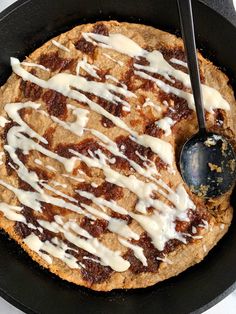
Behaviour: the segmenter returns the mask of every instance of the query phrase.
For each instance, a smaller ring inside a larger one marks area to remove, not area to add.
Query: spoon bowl
[[[182,148],[180,159],[180,169],[183,179],[193,192],[199,196],[205,198],[217,197],[225,193],[231,189],[234,184],[236,176],[235,166],[236,162],[234,149],[230,143],[222,136],[217,134],[209,133],[206,128],[205,116],[199,70],[198,60],[196,50],[195,36],[191,0],[177,0],[180,19],[181,29],[183,37],[188,67],[195,106],[196,110],[199,132],[189,139]]]
[[[231,144],[222,136],[217,134],[203,132],[205,133],[198,133],[193,136],[186,142],[182,148],[180,156],[180,168],[183,179],[194,193],[201,197],[210,198],[219,196],[231,189],[235,181],[236,175],[236,158],[234,150]]]

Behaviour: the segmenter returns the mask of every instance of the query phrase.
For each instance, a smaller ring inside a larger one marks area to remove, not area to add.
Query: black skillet
[[[164,313],[169,314],[200,313],[225,297],[236,287],[236,231],[234,221],[229,232],[209,254],[204,261],[176,277],[149,288],[130,291],[115,291],[108,293],[97,293],[62,281],[41,268],[28,257],[13,241],[9,241],[5,234],[0,234],[0,295],[13,304],[27,313],[60,314],[75,313],[98,314],[133,314]],[[10,75],[9,60],[10,55],[22,58],[51,37],[69,29],[76,24],[113,19],[156,26],[164,30],[175,32],[179,29],[179,23],[176,4],[175,0],[50,0],[21,0],[0,14],[0,85]],[[198,1],[193,1],[198,47],[202,47],[205,55],[219,65],[223,65],[232,79],[236,76],[236,64],[235,60],[236,44],[236,27],[207,6]]]

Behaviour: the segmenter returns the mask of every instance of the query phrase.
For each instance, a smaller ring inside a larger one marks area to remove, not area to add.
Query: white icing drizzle
[[[143,51],[143,49],[137,44],[132,40],[125,36],[121,34],[109,34],[109,36],[106,36],[98,34],[92,33],[82,33],[83,37],[88,41],[103,48],[112,49],[121,53],[123,53],[132,57],[138,56],[142,55]]]
[[[0,152],[0,165],[4,164],[3,163],[3,160],[2,160],[5,154],[3,153],[5,152]]]
[[[41,142],[45,144],[47,144],[48,143],[46,139],[41,136],[39,136],[37,132],[36,132],[32,129],[23,121],[18,112],[20,110],[26,108],[38,109],[40,106],[40,104],[38,104],[31,102],[28,102],[24,103],[14,103],[6,104],[4,108],[8,115],[11,119],[19,124],[25,132],[27,129],[27,134],[31,137],[33,137],[37,139]]]
[[[105,155],[99,150],[95,151],[96,154],[99,154],[99,159],[93,156],[93,158],[88,157],[71,149],[70,148],[70,152],[81,159],[81,161],[85,162],[89,167],[93,167],[102,169],[107,181],[109,182],[128,189],[132,192],[138,196],[139,200],[138,205],[137,203],[136,209],[142,212],[146,212],[146,206],[144,205],[145,201],[148,202],[150,201],[150,198],[153,192],[156,188],[156,185],[153,183],[146,183],[136,178],[134,175],[126,176],[110,168],[106,163]]]
[[[98,79],[100,79],[96,72],[96,70],[99,70],[99,68],[94,65],[88,63],[87,60],[87,56],[83,56],[83,59],[79,61],[78,61],[76,69],[77,76],[78,75],[80,74],[80,68],[81,68],[89,74],[94,77]]]
[[[159,179],[158,183],[168,191],[168,194],[159,189],[154,183],[146,183],[138,179],[134,175],[125,176],[112,169],[104,163],[104,157],[102,160],[93,156],[93,158],[87,157],[75,151],[71,150],[70,151],[77,156],[90,167],[94,167],[102,169],[107,181],[109,182],[128,189],[138,197],[138,201],[136,205],[136,210],[143,214],[128,213],[130,216],[136,220],[151,237],[154,245],[158,250],[163,250],[166,242],[171,239],[175,238],[185,243],[186,240],[181,233],[176,232],[175,227],[175,223],[176,219],[179,219],[188,221],[187,210],[190,208],[195,209],[195,206],[190,199],[182,184],[178,186],[176,192],[171,189],[163,182]],[[166,197],[175,206],[172,207],[157,199],[152,199],[153,191],[157,191]],[[149,216],[145,215],[148,207],[152,207],[155,209],[153,214]]]
[[[151,182],[144,182],[140,180],[133,175],[126,176],[112,169],[107,165],[106,161],[106,157],[98,148],[94,153],[99,156],[98,158],[92,153],[90,158],[72,149],[68,150],[82,161],[86,163],[89,167],[93,167],[97,168],[102,169],[107,181],[122,187],[126,188],[138,196],[139,200],[136,209],[142,212],[146,212],[146,208],[150,206],[155,206],[157,200],[152,199],[153,192],[156,191],[164,196],[171,202],[175,205],[176,209],[185,211],[189,208],[195,209],[195,205],[193,203],[190,199],[186,191],[182,185],[178,185],[176,192],[175,192],[166,184],[160,179],[155,182],[168,192],[167,193],[159,189],[155,183]]]
[[[32,229],[34,230],[38,229],[31,223],[28,223],[27,226]]]
[[[66,239],[78,247],[83,249],[90,253],[100,257],[103,263],[110,266],[117,271],[124,271],[129,268],[130,264],[120,256],[118,252],[114,252],[108,249],[95,238],[91,236],[83,229],[76,224],[77,223],[69,222],[63,223],[63,220],[59,217],[56,221],[50,222],[39,220],[40,225],[49,230],[57,233],[59,232],[63,233]],[[62,259],[70,268],[75,268],[76,259],[72,259],[64,252],[69,248],[63,249],[54,245],[48,241],[42,242],[38,237],[32,234],[23,240],[28,245],[30,249],[36,252],[49,263],[52,263],[51,258],[40,251],[42,250],[55,257]],[[0,211],[2,211],[7,218],[16,221],[26,222],[24,216],[16,212],[20,210],[17,206],[5,206],[5,204],[0,205]],[[12,187],[0,179],[0,184],[6,187],[15,193],[16,195],[23,194],[23,199],[30,195],[32,203],[34,197],[36,202],[37,193],[29,192],[19,190],[17,194],[17,189]],[[72,209],[73,205],[65,202],[60,199],[56,199],[44,194],[45,200],[41,197],[40,201],[45,201],[49,198],[51,203],[58,206],[65,205],[61,207]],[[112,230],[118,229],[118,234],[123,235],[123,234],[127,235],[128,226],[124,226],[121,222],[117,222],[118,226],[113,220]],[[69,231],[70,229],[74,232],[89,239],[86,240],[79,238]],[[133,237],[136,234],[130,229],[130,233]],[[35,209],[34,203],[30,206],[28,203],[29,207]],[[18,197],[22,204],[26,204]],[[136,240],[137,236],[135,236]]]
[[[115,82],[120,84],[123,88],[127,90],[128,89],[126,85],[125,84],[120,82],[118,79],[111,75],[105,75],[105,77],[108,81],[109,79]]]
[[[171,58],[170,61],[171,62],[175,64],[180,65],[187,68],[188,67],[187,63],[181,60],[175,58]]]
[[[20,133],[26,131],[24,128],[20,127],[12,127],[8,133],[7,139],[9,145],[5,145],[4,148],[6,150],[12,155],[14,155],[14,151],[16,148],[20,148],[26,155],[31,150],[36,150],[49,157],[54,159],[63,164],[66,170],[66,171],[70,172],[73,170],[75,162],[76,162],[76,158],[69,158],[69,159],[62,157],[55,153],[48,150],[41,145],[37,143]],[[22,169],[24,165],[22,163]],[[19,163],[21,162],[16,162]]]
[[[123,62],[119,60],[117,60],[112,57],[108,54],[107,53],[103,53],[104,56],[116,63],[121,66],[124,66],[124,62]]]
[[[186,240],[181,233],[177,233],[175,229],[175,219],[178,214],[175,209],[171,208],[164,203],[156,201],[156,207],[159,206],[159,208],[162,212],[155,211],[151,216],[136,214],[132,214],[132,216],[143,228],[148,234],[151,237],[153,245],[159,250],[161,251],[165,248],[165,243],[171,239],[177,239],[186,244]]]
[[[134,94],[130,92],[123,88],[115,86],[111,84],[89,81],[86,81],[84,78],[75,76],[70,74],[62,73],[57,74],[47,81],[38,78],[24,70],[21,66],[19,60],[15,58],[11,58],[11,62],[12,66],[14,72],[20,76],[25,80],[28,80],[44,88],[47,88],[55,90],[61,93],[65,96],[69,97],[88,104],[91,109],[92,110],[104,116],[109,119],[117,126],[125,130],[131,134],[136,142],[146,147],[150,147],[153,152],[159,155],[162,160],[167,164],[171,165],[173,161],[173,150],[172,146],[168,143],[158,138],[153,137],[145,134],[140,135],[136,132],[129,128],[125,122],[119,118],[114,116],[108,112],[98,104],[90,100],[84,95],[76,91],[71,89],[71,86],[77,87],[84,91],[92,92],[96,95],[103,95],[103,90],[104,84],[107,88],[106,89],[106,95],[104,95],[105,99],[112,101],[112,99],[117,97],[110,93],[109,88],[112,90],[127,96],[133,96]],[[118,97],[122,103],[125,102]],[[100,90],[95,88],[99,86]],[[94,90],[91,88],[94,87]]]
[[[96,263],[103,265],[100,261],[90,257],[84,256],[83,259],[86,260],[90,260]]]
[[[173,161],[174,157],[173,149],[170,143],[164,141],[158,138],[153,137],[149,135],[144,134],[136,137],[136,133],[135,135],[133,131],[132,138],[132,139],[138,143],[138,144],[151,148],[151,150],[155,153],[167,164],[171,166],[172,166]]]
[[[111,34],[108,36],[90,33],[83,33],[83,37],[88,41],[92,42],[97,45],[105,48],[112,49],[116,51],[127,55],[131,57],[144,57],[149,63],[149,65],[134,64],[135,68],[139,70],[143,70],[154,73],[158,73],[173,83],[171,76],[183,83],[186,87],[191,88],[191,85],[189,75],[182,71],[177,70],[168,63],[164,58],[161,52],[156,50],[149,52],[141,48],[139,45],[129,38],[121,34]],[[230,110],[230,107],[228,103],[217,90],[203,84],[202,84],[203,100],[204,106],[207,111],[212,113],[214,109],[219,109]],[[195,107],[192,94],[183,91],[164,83],[160,80],[156,79],[142,71],[135,71],[135,74],[140,76],[140,77],[154,81],[156,85],[167,93],[172,93],[182,98],[186,99],[191,109],[195,110]]]
[[[204,237],[199,235],[199,236],[192,235],[188,233],[182,233],[182,235],[192,238],[198,240],[203,238]]]
[[[154,104],[148,97],[147,99],[146,97],[145,102],[143,105],[144,108],[148,106],[153,107],[157,112],[161,112],[162,111],[161,107],[156,104]]]
[[[54,232],[59,232],[63,233],[66,239],[78,247],[83,249],[92,254],[100,258],[103,265],[106,265],[119,272],[125,271],[129,268],[130,264],[129,262],[123,259],[120,255],[118,251],[113,251],[104,246],[98,239],[92,237],[87,231],[80,227],[74,222],[69,222],[63,223],[60,219],[56,221],[50,222],[46,222],[39,221],[43,227]],[[74,233],[82,236],[86,238],[86,239],[81,238],[75,235]],[[73,232],[69,231],[72,230]]]
[[[125,221],[121,219],[112,218],[108,215],[88,205],[84,204],[82,204],[82,207],[86,209],[87,211],[96,216],[106,220],[109,222],[108,225],[108,230],[121,236],[127,238],[125,237],[137,240],[139,239],[139,235],[131,230]]]
[[[21,64],[24,66],[29,67],[33,67],[40,68],[40,69],[45,71],[50,72],[50,69],[45,67],[46,66],[44,66],[40,64],[28,62],[22,62]]]
[[[42,251],[46,252],[54,257],[59,259],[66,263],[70,268],[75,269],[79,268],[76,258],[65,252],[69,248],[65,243],[61,241],[57,238],[52,239],[52,243],[48,241],[42,242],[39,238],[39,237],[32,233],[23,240],[24,242],[31,250],[35,252],[44,259],[47,263],[52,264],[52,258],[48,255],[44,253],[40,252]]]
[[[202,219],[202,223],[198,225],[198,226],[203,228],[207,230],[208,230],[209,226],[209,224],[206,220]]]
[[[85,180],[84,179],[73,176],[71,176],[67,174],[62,174],[62,176],[66,177],[78,182],[84,182]]]
[[[156,257],[156,260],[158,260],[171,265],[172,264],[174,263],[169,259],[166,257],[162,258],[160,257]]]
[[[226,225],[222,223],[220,226],[220,229],[223,230],[224,230],[225,226]]]
[[[102,133],[96,130],[92,129],[86,129],[89,131],[95,136],[100,139],[103,143],[98,143],[102,146],[103,146],[113,154],[117,156],[121,157],[128,161],[135,171],[144,176],[150,179],[155,180],[154,176],[159,174],[158,173],[155,164],[155,163],[148,159],[146,159],[144,164],[145,168],[142,167],[134,161],[128,158],[119,148],[115,142]],[[138,156],[142,159],[144,157],[140,156]]]
[[[56,123],[73,133],[78,136],[82,136],[83,134],[84,127],[86,126],[89,119],[88,115],[89,113],[89,111],[85,109],[79,108],[69,104],[67,104],[67,108],[72,110],[72,114],[76,117],[76,120],[73,122],[66,122],[61,120],[54,116],[51,116],[51,119]]]
[[[165,132],[165,135],[168,136],[171,134],[171,126],[173,126],[175,122],[169,117],[165,117],[161,119],[157,121],[156,120],[156,125]]]
[[[118,102],[130,109],[129,103],[112,93],[115,92],[126,97],[136,97],[136,95],[129,91],[121,87],[118,87],[112,84],[92,81],[88,81],[83,77],[66,73],[60,73],[53,76],[47,81],[40,79],[23,69],[20,64],[19,60],[15,58],[11,58],[11,62],[12,66],[14,72],[20,76],[25,80],[28,80],[42,87],[43,88],[47,88],[55,90],[63,94],[63,95],[79,101],[87,103],[90,106],[95,103],[91,101],[84,95],[78,91],[88,92],[112,102],[116,104]],[[102,107],[96,104],[97,108],[102,108]],[[96,111],[94,105],[91,109]],[[108,111],[103,109],[105,113]]]
[[[19,189],[15,187],[0,179],[0,185],[2,185],[6,188],[14,193],[20,202],[22,204],[28,207],[33,209],[33,210],[41,212],[42,211],[41,206],[41,202],[49,203],[50,204],[63,208],[65,208],[80,214],[86,215],[85,211],[80,208],[80,207],[75,205],[71,203],[69,203],[60,198],[54,197],[47,194],[41,189],[40,193],[38,192],[32,192]],[[28,181],[25,181],[31,185],[32,185],[32,181],[31,183],[29,179]],[[64,198],[68,197],[65,193]],[[56,190],[55,189],[59,195],[60,192]]]
[[[109,220],[108,229],[109,230],[112,232],[117,234],[126,238],[129,238],[137,240],[139,239],[139,235],[133,231],[131,230],[129,226],[127,226],[127,222],[121,219],[110,218]]]
[[[127,215],[130,213],[127,210],[120,206],[114,201],[108,201],[104,199],[99,197],[95,197],[94,194],[85,191],[77,190],[75,191],[80,194],[82,196],[93,201],[93,203],[97,205],[102,208],[103,206],[107,207],[120,214]]]
[[[82,228],[74,221],[69,221],[65,223],[63,221],[62,217],[57,215],[53,217],[56,220],[51,222],[43,220],[38,220],[38,223],[44,228],[55,233],[64,233],[69,230],[71,230],[77,234],[84,237],[89,238],[91,238],[91,236],[86,230]]]
[[[167,84],[162,81],[151,76],[141,71],[134,71],[135,74],[145,79],[150,80],[155,82],[157,86],[165,92],[168,93],[172,93],[179,97],[184,98],[188,103],[189,108],[193,110],[195,110],[195,106],[193,96],[192,94],[176,88]],[[204,97],[204,106],[207,111],[211,113],[213,113],[214,108],[215,109],[221,109],[228,110],[230,109],[229,105],[222,97],[219,92],[215,90],[212,88],[202,85],[202,89]]]
[[[52,180],[51,182],[53,183],[55,187],[58,186],[63,188],[67,188],[67,184],[66,184]]]
[[[52,166],[48,165],[44,166],[49,170],[53,172],[54,172],[58,171]]]
[[[35,159],[34,162],[39,165],[43,165],[43,162],[41,160],[37,159]]]
[[[70,50],[66,47],[57,41],[55,40],[53,40],[51,41],[53,45],[66,52],[70,52]]]
[[[6,124],[10,122],[10,121],[5,118],[6,117],[0,116],[0,127],[5,127]]]
[[[20,212],[22,209],[22,207],[10,205],[6,203],[2,202],[0,202],[0,210],[7,219],[14,221],[22,222],[26,223],[26,219],[25,218]]]
[[[143,252],[143,248],[142,248],[139,246],[133,244],[124,239],[119,238],[119,242],[126,247],[132,249],[136,258],[141,261],[144,266],[148,266],[146,257],[145,256]]]
[[[14,161],[19,165],[23,172],[29,174],[27,170],[24,166],[19,160],[14,151],[18,148],[22,150],[24,154],[28,154],[29,150],[36,150],[47,156],[56,160],[63,164],[66,170],[70,172],[73,170],[76,159],[72,157],[69,159],[62,157],[55,153],[50,151],[26,136],[22,133],[26,133],[30,136],[34,137],[43,143],[47,144],[46,139],[41,136],[29,127],[21,118],[18,112],[19,109],[26,108],[30,108],[37,109],[40,105],[35,103],[29,102],[23,103],[25,104],[19,103],[13,103],[5,105],[5,110],[10,117],[21,126],[16,126],[11,128],[8,133],[7,136],[8,145],[3,146],[13,157]],[[35,175],[35,183],[38,179]],[[21,178],[25,181],[23,177]]]
[[[81,212],[77,207],[71,204],[67,203],[62,200],[51,197],[42,192],[37,185],[38,178],[36,174],[30,174],[26,169],[21,163],[14,152],[10,152],[13,159],[19,166],[18,175],[22,177],[22,179],[30,184],[37,190],[41,192],[41,194],[29,192],[22,193],[22,191],[11,186],[1,181],[2,185],[3,185],[13,191],[21,202],[23,204],[36,209],[40,210],[40,206],[39,201],[49,202],[55,205],[71,209],[76,211]],[[17,110],[24,108],[24,107],[17,104],[14,112],[13,106],[9,104],[6,106],[6,110],[10,116],[20,124],[20,128],[24,131],[28,133],[33,137],[38,138],[38,134],[34,134],[36,133],[26,125],[17,112]],[[113,232],[117,232],[122,236],[127,234],[136,239],[139,237],[122,221],[111,219],[109,219],[109,227]],[[52,248],[50,243],[47,243],[46,249],[44,243],[42,248],[42,243],[37,237],[33,236],[34,241],[29,241],[29,237],[25,240],[28,245],[32,248],[36,249],[40,256],[49,261],[49,257],[44,254],[40,252],[39,245],[44,251],[48,252],[48,250]],[[76,203],[76,200],[57,190],[46,184],[41,181],[40,184],[49,190],[60,196],[69,200]],[[7,144],[5,148],[9,150],[14,149]],[[25,106],[34,107],[31,103]],[[24,149],[27,149],[27,145],[24,145]],[[46,223],[44,222],[44,227],[46,227]],[[108,253],[106,249],[102,250]],[[54,252],[53,256],[57,257]],[[95,240],[95,244],[98,245],[96,241]],[[127,262],[125,261],[126,264],[127,266]]]

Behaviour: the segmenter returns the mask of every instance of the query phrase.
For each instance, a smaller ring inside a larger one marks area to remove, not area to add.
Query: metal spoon
[[[191,0],[177,0],[180,18],[182,35],[184,40],[185,49],[195,105],[199,129],[199,132],[189,139],[182,148],[180,156],[180,168],[183,179],[190,187],[193,192],[205,198],[217,197],[227,192],[234,184],[236,176],[236,158],[234,150],[231,144],[221,135],[207,132],[206,128],[200,80],[197,56],[193,21]]]

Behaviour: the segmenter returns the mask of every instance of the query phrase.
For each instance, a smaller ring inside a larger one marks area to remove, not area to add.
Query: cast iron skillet
[[[31,260],[13,241],[9,241],[4,233],[0,234],[0,294],[7,300],[27,313],[60,314],[89,313],[137,314],[160,313],[200,313],[222,299],[232,291],[236,282],[236,231],[234,221],[229,232],[217,246],[212,250],[204,261],[176,277],[149,288],[130,291],[115,291],[108,293],[97,293],[63,281],[44,270]],[[0,14],[0,84],[4,83],[10,73],[9,60],[10,55],[22,58],[51,37],[69,29],[76,24],[114,19],[121,21],[138,22],[158,27],[164,30],[175,32],[179,27],[176,4],[175,0],[85,0],[59,0],[55,1],[43,0],[21,0]],[[228,75],[233,79],[236,75],[235,53],[236,49],[236,28],[221,16],[200,2],[194,0],[194,7],[198,47],[203,47],[205,55],[219,65],[224,65]]]

